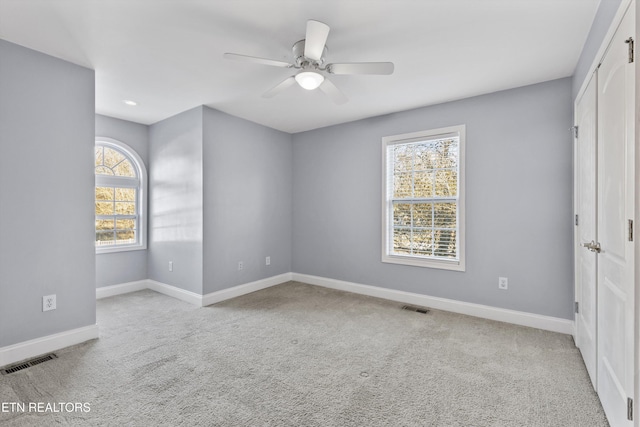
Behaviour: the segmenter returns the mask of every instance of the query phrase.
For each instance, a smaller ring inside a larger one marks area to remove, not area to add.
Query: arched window
[[[95,148],[95,238],[96,252],[100,253],[142,249],[146,249],[146,170],[144,164],[138,154],[125,144],[121,142],[107,138],[97,138]]]

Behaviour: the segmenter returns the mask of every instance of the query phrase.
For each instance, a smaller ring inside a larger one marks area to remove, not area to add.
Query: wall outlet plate
[[[265,259],[265,263],[268,267],[271,263],[271,260],[270,256],[267,256]]]
[[[238,271],[240,271],[244,269],[244,265],[243,261],[239,261],[238,264]]]
[[[56,308],[56,296],[54,293],[53,295],[43,296],[43,309],[42,307],[43,312],[53,310],[57,309]]]
[[[508,278],[504,277],[499,277],[498,287],[502,290],[507,290],[508,288]]]

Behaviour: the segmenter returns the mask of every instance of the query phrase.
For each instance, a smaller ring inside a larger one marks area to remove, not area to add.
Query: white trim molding
[[[206,294],[202,297],[202,306],[206,306],[247,294],[274,286],[280,284],[285,283],[292,280],[292,273],[285,273],[280,275],[240,285],[230,288]]]
[[[279,275],[244,284],[202,295],[152,280],[144,280],[100,288],[96,288],[96,298],[99,299],[145,289],[149,289],[200,307],[206,306],[281,284],[293,280],[312,285],[339,290],[410,304],[524,326],[567,334],[574,334],[574,322],[570,320],[465,302],[361,284],[316,276],[296,273],[285,273]],[[4,366],[90,340],[98,338],[98,325],[91,325],[35,339],[0,348],[0,366]]]
[[[304,274],[292,273],[292,280],[323,287],[410,304],[482,318],[566,334],[573,334],[574,322],[570,320],[506,309],[442,298],[396,290],[389,289]]]
[[[26,341],[0,348],[0,366],[5,366],[64,348],[98,338],[99,334],[98,327],[96,324],[87,326]]]
[[[142,290],[147,289],[172,297],[199,307],[203,307],[240,296],[281,284],[292,280],[292,274],[290,272],[267,278],[202,295],[189,291],[184,290],[175,286],[149,279],[98,288],[96,290],[96,299],[100,299]]]
[[[177,299],[191,304],[201,308],[202,305],[202,295],[160,282],[152,280],[147,280],[147,288],[154,291]]]
[[[355,283],[322,277],[297,273],[282,274],[202,295],[181,289],[177,287],[152,280],[144,280],[136,282],[131,282],[97,289],[97,299],[145,289],[149,289],[194,305],[198,307],[203,307],[261,290],[293,280],[312,285],[318,286],[410,304],[482,318],[572,335],[574,334],[574,321],[565,319],[512,310],[396,290]]]
[[[148,288],[147,279],[143,280],[124,283],[115,285],[96,288],[96,299],[101,299],[109,297],[133,292],[143,290]]]

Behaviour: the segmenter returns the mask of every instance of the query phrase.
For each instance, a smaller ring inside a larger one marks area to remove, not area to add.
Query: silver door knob
[[[586,243],[582,243],[582,246],[585,247],[591,251],[596,253],[600,253],[601,252],[601,248],[600,244],[592,240],[591,242]]]

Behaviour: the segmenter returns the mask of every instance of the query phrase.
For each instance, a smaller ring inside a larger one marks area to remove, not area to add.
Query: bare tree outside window
[[[137,243],[137,193],[138,179],[135,166],[127,155],[113,148],[97,144],[95,148],[95,172],[97,185],[95,191],[95,226],[96,246],[124,245]],[[110,179],[100,179],[104,177],[110,177]]]
[[[425,135],[421,139],[420,135],[410,134],[411,138],[405,139],[406,135],[386,138],[384,144],[386,183],[386,194],[384,218],[386,231],[385,249],[388,262],[390,257],[405,257],[420,259],[461,261],[460,240],[461,136],[460,132],[450,132],[445,134]]]

